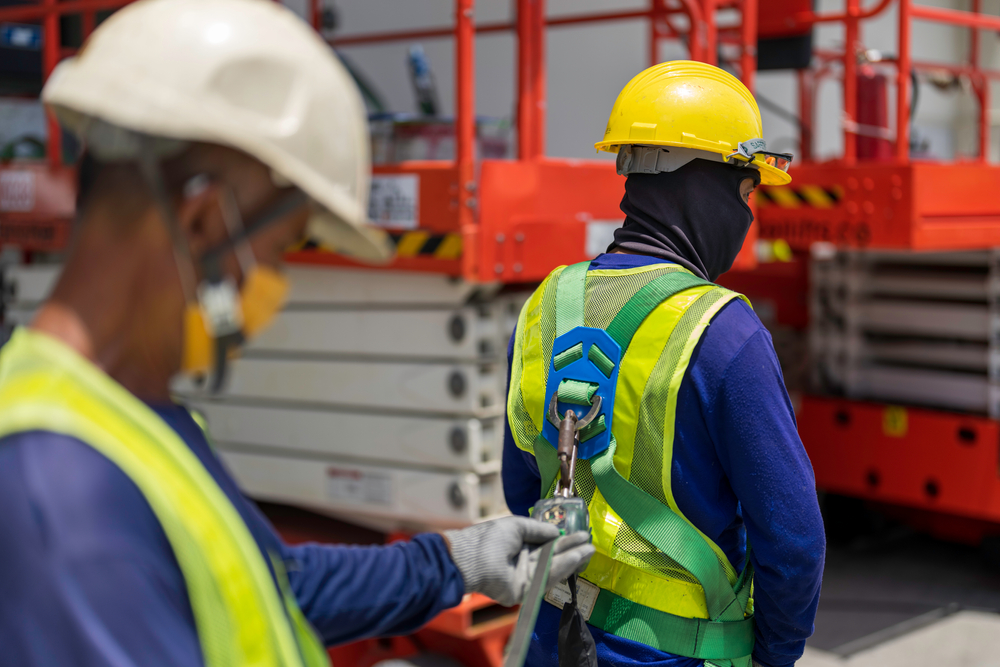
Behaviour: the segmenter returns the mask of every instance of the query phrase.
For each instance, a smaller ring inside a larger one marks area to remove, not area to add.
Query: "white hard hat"
[[[309,226],[309,234],[328,246],[363,259],[384,260],[391,254],[385,234],[366,224],[371,171],[369,140],[364,106],[353,80],[325,42],[293,12],[270,0],[140,0],[116,12],[96,30],[76,57],[63,61],[50,76],[41,96],[65,126],[86,142],[89,130],[109,125],[160,138],[221,144],[243,151],[269,167],[279,183],[296,185],[318,204]]]

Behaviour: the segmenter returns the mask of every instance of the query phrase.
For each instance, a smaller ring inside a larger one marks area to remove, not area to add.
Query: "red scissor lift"
[[[826,15],[803,12],[787,16],[789,24],[841,23],[844,27],[846,49],[841,52],[816,52],[812,69],[798,71],[800,116],[804,136],[791,187],[764,189],[758,200],[761,238],[782,239],[804,254],[817,242],[872,251],[967,251],[1000,246],[1000,168],[988,162],[989,128],[989,85],[1000,73],[981,67],[979,43],[982,31],[1000,31],[1000,17],[981,14],[979,0],[972,0],[970,12],[928,7],[906,0],[880,0],[863,9],[859,0],[846,0],[845,11]],[[1000,422],[972,411],[922,409],[805,394],[797,417],[801,434],[814,466],[818,488],[872,502],[943,537],[971,542],[997,532],[1000,509]],[[910,158],[912,81],[918,74],[944,71],[967,81],[978,104],[978,156],[960,161],[946,162]],[[838,70],[843,85],[843,156],[823,162],[812,160],[810,138],[817,82]],[[921,61],[914,57],[911,34],[915,21],[971,29],[969,62],[960,64]],[[869,62],[859,34],[864,21],[881,14],[893,4],[898,5],[897,54]],[[895,127],[890,130],[887,118],[873,118],[872,106],[885,107],[885,89],[871,96],[873,81],[895,81]],[[806,286],[800,283],[797,304],[805,304]],[[790,285],[777,286],[786,305]],[[859,105],[860,91],[865,92],[866,105]]]

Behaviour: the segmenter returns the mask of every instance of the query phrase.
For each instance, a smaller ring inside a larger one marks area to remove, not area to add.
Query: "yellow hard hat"
[[[760,169],[761,183],[768,185],[785,185],[792,180],[786,172],[792,155],[768,152],[764,141],[760,112],[752,94],[736,77],[715,66],[693,61],[670,61],[653,66],[636,75],[620,93],[612,109],[603,140],[594,145],[598,151],[617,152],[623,147],[667,147],[636,157],[628,150],[628,159],[632,167],[623,167],[621,153],[619,159],[619,173],[652,173],[672,170],[697,157]],[[681,150],[666,158],[663,154],[671,153],[669,146]]]

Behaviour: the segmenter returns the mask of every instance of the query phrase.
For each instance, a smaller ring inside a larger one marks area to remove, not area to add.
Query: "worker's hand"
[[[451,555],[463,578],[467,592],[481,592],[506,607],[520,603],[529,585],[539,559],[538,546],[557,538],[553,554],[548,583],[548,590],[575,573],[582,571],[595,551],[588,532],[582,531],[561,537],[559,529],[551,524],[522,517],[511,516],[483,523],[461,530],[446,531],[444,535],[449,544]]]

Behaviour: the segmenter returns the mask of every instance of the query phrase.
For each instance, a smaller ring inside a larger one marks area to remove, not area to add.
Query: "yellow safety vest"
[[[0,351],[0,437],[33,430],[42,430],[66,435],[84,441],[120,468],[139,488],[163,527],[186,582],[205,663],[208,667],[258,665],[262,667],[316,667],[329,664],[328,656],[291,595],[280,558],[272,557],[272,564],[282,590],[276,587],[260,550],[232,503],[179,436],[155,412],[95,366],[53,337],[21,328]]]
[[[728,613],[728,620],[737,619],[723,631],[721,622],[711,628],[720,635],[715,649],[695,647],[704,637],[693,641],[672,635],[703,634],[706,623],[687,619],[726,620],[711,617],[703,584],[671,555],[653,545],[613,509],[595,479],[597,458],[577,462],[575,477],[578,494],[588,502],[595,554],[582,577],[602,589],[598,599],[608,598],[596,624],[606,630],[675,653],[747,665],[752,644],[752,604],[749,581],[740,581],[723,551],[682,515],[671,491],[671,470],[677,396],[694,348],[713,317],[727,303],[741,295],[698,279],[680,266],[660,263],[631,269],[586,271],[586,265],[556,268],[522,307],[514,345],[507,413],[515,443],[520,449],[538,457],[552,448],[540,436],[545,419],[547,382],[556,338],[557,289],[564,272],[575,272],[583,293],[582,326],[611,330],[618,314],[648,284],[681,278],[688,286],[649,308],[624,349],[617,367],[612,425],[613,467],[627,483],[655,499],[663,511],[671,511],[690,527],[687,546],[700,546],[723,584],[735,588],[745,614]],[[552,492],[552,482],[543,475],[543,496]],[[702,545],[691,545],[691,540],[704,540]]]

